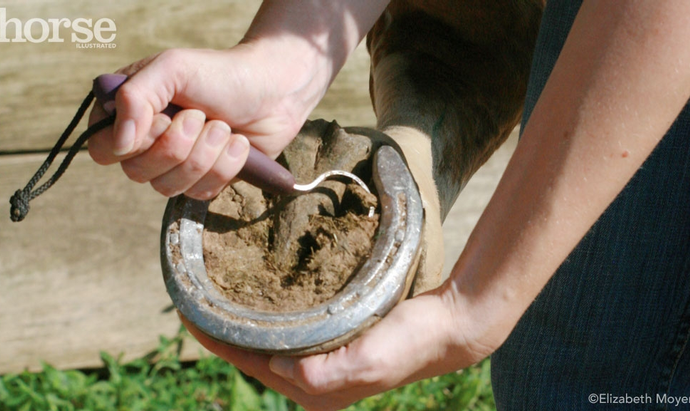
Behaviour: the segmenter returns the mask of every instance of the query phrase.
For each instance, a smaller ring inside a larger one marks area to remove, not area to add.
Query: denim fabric
[[[690,404],[675,404],[678,396],[690,397],[690,228],[690,106],[688,104],[667,134],[626,187],[561,266],[521,319],[508,339],[492,357],[492,381],[498,410],[689,410]],[[531,74],[524,120],[528,118],[556,60],[579,7],[579,2],[549,0],[544,14]]]

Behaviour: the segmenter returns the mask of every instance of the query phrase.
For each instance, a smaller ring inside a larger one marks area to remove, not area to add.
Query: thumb
[[[118,90],[115,103],[117,116],[114,124],[112,148],[115,155],[123,156],[137,150],[148,134],[152,126],[154,115],[163,111],[175,95],[175,91],[180,88],[175,79],[184,78],[184,65],[172,65],[173,69],[167,69],[156,63],[163,52],[135,63],[118,71],[130,77]]]
[[[273,372],[284,377],[307,393],[313,395],[320,395],[336,391],[350,390],[357,387],[367,386],[366,391],[379,392],[433,375],[450,365],[445,357],[448,348],[449,320],[446,308],[437,296],[428,294],[404,301],[394,308],[384,319],[348,345],[329,353],[300,358],[273,356],[268,365]]]

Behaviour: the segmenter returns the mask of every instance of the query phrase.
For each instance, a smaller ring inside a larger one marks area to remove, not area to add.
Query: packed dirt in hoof
[[[226,298],[236,303],[258,310],[276,312],[286,312],[302,310],[322,303],[340,291],[370,255],[374,237],[379,221],[379,214],[368,218],[369,206],[376,206],[377,199],[357,185],[336,181],[330,181],[312,192],[284,198],[265,195],[258,189],[242,182],[229,186],[210,204],[203,235],[204,260],[209,277]],[[294,223],[301,219],[303,223]]]

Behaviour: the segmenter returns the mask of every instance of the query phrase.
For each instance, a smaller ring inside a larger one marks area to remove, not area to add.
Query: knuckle
[[[183,163],[187,158],[191,149],[191,142],[188,142],[185,138],[181,136],[174,130],[167,130],[159,140],[160,142],[157,148],[159,154],[164,161],[177,165]]]
[[[192,175],[201,175],[205,174],[208,170],[209,166],[203,161],[201,159],[190,157],[185,162],[185,166],[186,172]]]
[[[389,356],[385,355],[380,355],[380,351],[375,347],[369,347],[365,344],[359,347],[355,356],[360,367],[354,378],[350,382],[357,385],[369,385],[381,383],[386,377],[386,370],[394,369],[399,365],[395,363],[389,364]]]
[[[178,195],[179,193],[172,188],[163,184],[160,183],[155,180],[149,182],[153,189],[162,195],[169,198]]]
[[[187,154],[181,147],[170,144],[163,148],[162,156],[170,162],[176,165],[183,163],[186,160]]]
[[[134,84],[129,82],[125,82],[119,87],[117,94],[117,98],[127,106],[131,105],[141,98],[138,88]]]
[[[149,181],[143,176],[139,167],[131,162],[125,161],[121,163],[121,167],[125,175],[131,180],[138,183],[145,183]]]
[[[308,395],[321,395],[328,392],[324,376],[318,367],[311,367],[301,362],[296,365],[295,372],[295,376],[297,380],[302,382],[301,387]]]

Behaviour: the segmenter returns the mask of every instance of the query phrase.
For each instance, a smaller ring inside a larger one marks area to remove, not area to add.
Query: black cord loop
[[[84,100],[77,112],[68,126],[51,150],[47,158],[27,184],[22,190],[17,190],[10,199],[11,208],[10,213],[11,220],[15,222],[23,221],[30,209],[29,202],[45,192],[58,181],[86,141],[93,135],[114,123],[114,116],[102,120],[88,128],[84,133],[82,133],[70,149],[57,170],[46,182],[33,191],[32,190],[35,185],[43,176],[49,168],[57,155],[82,118],[94,99],[94,95],[91,91]]]

